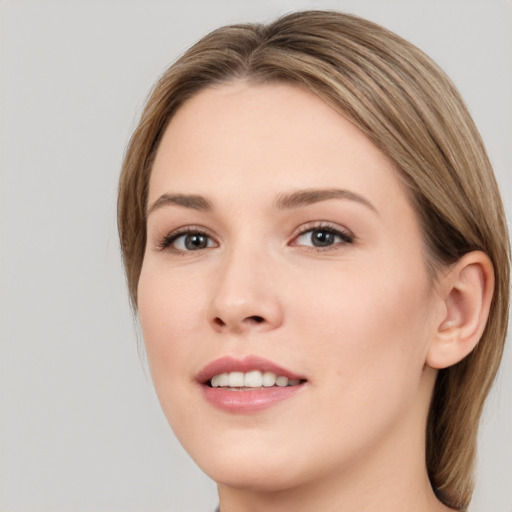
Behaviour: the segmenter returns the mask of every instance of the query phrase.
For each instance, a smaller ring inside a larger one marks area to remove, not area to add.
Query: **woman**
[[[119,228],[130,293],[140,318],[154,384],[166,417],[187,451],[218,486],[221,511],[276,510],[410,511],[465,510],[470,502],[478,420],[501,358],[507,322],[509,266],[507,229],[500,197],[482,141],[458,93],[442,71],[415,47],[371,22],[334,12],[309,11],[288,15],[271,24],[227,26],[206,36],[165,72],[155,87],[126,153],[119,190]]]

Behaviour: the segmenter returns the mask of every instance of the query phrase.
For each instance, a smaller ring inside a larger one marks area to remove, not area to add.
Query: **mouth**
[[[247,413],[256,412],[294,396],[307,382],[306,378],[259,356],[248,356],[242,359],[238,359],[231,357],[224,357],[211,362],[198,374],[196,380],[201,385],[204,396],[209,403],[224,411],[234,413]]]
[[[239,390],[252,390],[261,388],[296,386],[306,381],[303,379],[291,379],[283,375],[277,375],[276,373],[269,371],[262,372],[258,370],[253,370],[248,372],[234,371],[235,372],[217,374],[212,377],[207,383],[210,387],[228,389],[236,391]]]

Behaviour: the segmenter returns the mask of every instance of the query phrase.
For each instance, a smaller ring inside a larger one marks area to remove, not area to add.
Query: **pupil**
[[[315,231],[313,234],[313,244],[316,246],[327,246],[332,244],[335,240],[335,236],[333,233],[326,231]]]
[[[205,248],[207,244],[207,240],[205,235],[200,234],[194,234],[190,235],[187,235],[185,239],[185,245],[187,249],[192,250],[198,249]]]

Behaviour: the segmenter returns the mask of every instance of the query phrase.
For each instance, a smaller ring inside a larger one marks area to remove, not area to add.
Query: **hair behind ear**
[[[492,310],[497,284],[493,265],[488,255],[481,251],[472,251],[464,256],[450,268],[448,272],[440,277],[440,293],[444,294],[445,313],[439,324],[437,335],[429,349],[426,364],[439,370],[430,407],[427,429],[427,465],[434,490],[443,503],[464,511],[471,498],[473,483],[471,476],[474,470],[478,425],[484,402],[492,383],[503,348],[502,340],[497,335],[497,324],[488,324],[488,318]],[[488,345],[478,343],[485,338],[489,344],[493,338],[496,344],[491,351]],[[499,303],[493,307],[502,307],[504,303]],[[463,481],[459,475],[466,475]]]

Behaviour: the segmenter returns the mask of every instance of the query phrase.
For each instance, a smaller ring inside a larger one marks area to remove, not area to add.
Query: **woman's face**
[[[138,290],[140,318],[155,387],[167,419],[187,451],[214,480],[229,486],[272,490],[293,487],[319,478],[387,467],[391,462],[413,467],[422,456],[423,434],[434,372],[424,364],[427,351],[442,315],[442,304],[426,271],[421,229],[392,162],[357,129],[317,97],[301,89],[283,84],[252,85],[237,82],[204,90],[183,105],[169,124],[157,153],[150,181],[147,229],[148,239]]]

